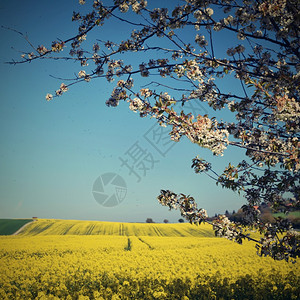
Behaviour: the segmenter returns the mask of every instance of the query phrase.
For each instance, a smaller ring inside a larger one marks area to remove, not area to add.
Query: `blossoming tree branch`
[[[184,135],[193,143],[208,149],[215,155],[222,156],[224,151],[231,151],[235,148],[244,148],[245,158],[237,165],[230,164],[221,172],[217,172],[210,162],[200,157],[193,158],[191,166],[196,173],[204,173],[222,187],[244,194],[247,203],[243,206],[243,222],[233,223],[223,214],[211,222],[217,236],[222,236],[240,243],[245,239],[254,240],[259,255],[288,260],[299,258],[299,234],[291,228],[291,224],[287,219],[275,218],[275,223],[264,223],[257,208],[263,202],[268,204],[274,212],[281,210],[288,212],[299,209],[299,118],[300,114],[299,95],[299,55],[300,2],[296,0],[183,0],[176,6],[176,1],[162,2],[175,7],[161,8],[150,8],[151,1],[139,0],[110,0],[108,6],[99,1],[80,1],[86,10],[90,4],[90,13],[73,12],[72,21],[79,23],[78,34],[65,40],[53,41],[50,46],[34,45],[26,38],[32,50],[23,54],[20,60],[11,62],[17,64],[46,59],[74,61],[79,63],[78,73],[66,83],[62,83],[55,93],[45,95],[48,101],[65,93],[72,85],[103,78],[110,82],[117,82],[106,104],[114,108],[121,102],[129,104],[129,108],[143,117],[155,118],[160,125],[170,127],[170,138],[177,143]],[[193,197],[165,189],[157,197],[161,204],[173,209],[180,209],[182,216],[192,223],[208,222],[206,211],[197,207]],[[96,31],[101,31],[103,24],[120,21],[129,30],[123,41],[96,39],[90,42],[88,37]],[[186,111],[185,104],[191,102],[199,102],[210,107],[208,115],[195,115]],[[217,47],[217,39],[222,35],[232,42],[230,47]],[[263,237],[258,240],[252,239],[247,233],[248,228],[259,230]],[[229,120],[217,120],[213,114],[220,109]],[[240,88],[229,91],[223,88],[227,81]],[[140,57],[157,57],[146,61],[138,61]],[[133,83],[137,80],[146,83],[139,87]]]

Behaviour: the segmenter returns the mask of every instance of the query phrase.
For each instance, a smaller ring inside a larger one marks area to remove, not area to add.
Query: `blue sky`
[[[15,32],[0,28],[1,39],[0,50],[1,75],[0,104],[0,136],[1,140],[0,157],[0,218],[28,218],[32,217],[113,221],[132,221],[143,222],[149,217],[160,223],[164,218],[175,223],[180,217],[179,212],[170,212],[166,207],[162,207],[156,199],[161,189],[168,189],[194,196],[199,206],[207,209],[209,215],[239,208],[245,200],[232,192],[217,187],[215,183],[205,175],[196,175],[190,167],[192,158],[198,155],[214,162],[220,171],[229,161],[237,163],[240,156],[234,148],[226,151],[224,157],[213,157],[210,152],[190,143],[187,139],[159,148],[155,139],[149,142],[155,123],[154,119],[142,119],[136,114],[130,111],[127,103],[122,103],[116,108],[109,108],[105,104],[114,86],[103,79],[75,85],[63,96],[50,102],[45,101],[46,93],[55,91],[63,81],[48,76],[70,77],[82,68],[77,64],[58,61],[36,61],[29,64],[9,65],[3,63],[19,58],[21,54],[16,51],[28,49],[25,41]],[[35,45],[42,44],[48,47],[56,38],[65,39],[77,32],[76,24],[71,22],[72,12],[81,8],[76,0],[52,1],[0,1],[0,18],[2,26],[10,27],[27,34],[29,38]],[[100,176],[107,173],[119,174],[127,184],[127,195],[120,205],[105,208],[94,199],[92,191],[95,180]],[[145,174],[140,170],[141,181],[137,183],[137,178],[126,166],[122,166],[120,158],[125,159],[135,143],[157,162]],[[117,23],[104,27],[99,37],[122,38],[126,28]],[[137,56],[135,60],[149,60],[149,57]],[[148,131],[148,140],[144,137]],[[202,108],[198,106],[200,115]],[[172,144],[172,148],[166,151]]]

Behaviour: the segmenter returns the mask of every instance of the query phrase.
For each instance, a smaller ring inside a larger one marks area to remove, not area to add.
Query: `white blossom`
[[[197,34],[195,38],[195,42],[201,47],[204,47],[208,45],[208,43],[203,35],[201,35]]]
[[[205,11],[208,16],[212,16],[214,12],[212,8],[206,8],[206,10]]]
[[[239,31],[237,35],[237,38],[240,40],[245,40],[246,38],[246,37],[243,31]]]
[[[60,86],[60,90],[63,92],[65,92],[69,89],[68,88],[63,82]]]
[[[130,110],[134,111],[132,112],[136,112],[138,111],[142,112],[145,105],[143,101],[142,100],[138,98],[134,98],[133,100],[130,100],[130,104],[129,106]]]
[[[86,72],[84,70],[80,70],[82,71],[79,71],[78,76],[80,78],[84,78],[86,76]]]
[[[45,98],[46,98],[47,101],[49,101],[53,99],[53,95],[49,93],[48,93]]]

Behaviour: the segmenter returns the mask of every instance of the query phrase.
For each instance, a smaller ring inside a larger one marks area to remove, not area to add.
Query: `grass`
[[[32,219],[0,219],[0,235],[11,235],[14,233],[24,225],[27,223],[32,221]]]
[[[299,210],[297,211],[291,212],[287,214],[283,213],[276,213],[272,215],[275,217],[279,217],[286,218],[290,216],[290,217],[299,218],[300,218],[300,212]]]

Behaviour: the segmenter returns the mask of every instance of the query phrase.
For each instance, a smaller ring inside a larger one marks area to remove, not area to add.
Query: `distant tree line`
[[[145,222],[148,223],[155,223],[155,221],[151,218],[147,218]],[[180,223],[184,223],[184,219],[181,218],[177,221]],[[169,223],[169,220],[168,219],[164,219],[163,222],[165,223]]]

